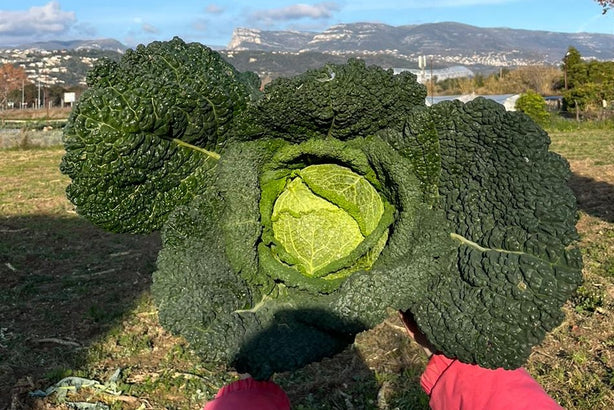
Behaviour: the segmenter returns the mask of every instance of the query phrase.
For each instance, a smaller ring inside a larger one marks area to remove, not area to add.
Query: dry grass
[[[70,107],[65,108],[37,109],[11,110],[6,110],[0,111],[0,121],[13,120],[35,120],[58,119],[67,119],[71,111]]]
[[[614,409],[614,143],[611,130],[590,130],[573,133],[551,133],[553,149],[568,158],[573,174],[570,184],[576,195],[580,210],[580,218],[577,225],[581,238],[580,245],[584,260],[584,282],[576,295],[565,307],[566,319],[563,324],[548,336],[531,357],[528,364],[528,370],[565,409]]]
[[[4,217],[15,216],[49,214],[57,214],[66,215],[72,212],[73,207],[67,199],[64,193],[70,179],[59,172],[59,163],[64,151],[58,147],[53,149],[0,151],[2,158],[2,167],[0,167],[0,179],[2,183],[0,190],[0,216]]]

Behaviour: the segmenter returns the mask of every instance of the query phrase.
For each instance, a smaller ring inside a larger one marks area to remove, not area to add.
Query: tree
[[[512,72],[519,77],[519,83],[525,87],[521,91],[533,90],[542,95],[552,94],[555,85],[560,78],[561,71],[555,67],[544,65],[522,66]]]
[[[575,47],[570,46],[566,54],[563,59],[562,69],[564,73],[564,77],[565,89],[568,89],[576,87],[587,82],[588,78],[587,68],[585,63],[582,59],[581,55]]]
[[[21,85],[18,89],[14,89],[8,93],[8,101],[12,101],[21,103],[23,98],[23,102],[29,107],[34,107],[38,96],[38,89],[36,85],[30,82],[25,82],[25,85],[22,90]]]
[[[573,109],[576,113],[578,119],[580,111],[601,111],[603,107],[603,102],[614,101],[614,62],[605,62],[594,60],[588,61],[584,61],[576,48],[571,47],[563,59],[563,68],[566,80],[567,87],[564,93],[563,106],[565,110]]]
[[[64,94],[66,91],[63,86],[55,85],[50,85],[45,88],[45,102],[47,106],[50,102],[54,106],[61,106]]]
[[[0,68],[0,107],[6,107],[8,95],[13,91],[21,88],[28,82],[26,73],[22,67],[17,67],[11,64],[3,64]]]
[[[474,82],[472,78],[465,77],[463,78],[459,78],[458,81],[458,87],[461,94],[470,94],[474,92],[475,92],[475,86]]]
[[[614,7],[614,0],[595,0],[602,6],[603,10],[603,14],[604,14],[610,9],[613,7]]]

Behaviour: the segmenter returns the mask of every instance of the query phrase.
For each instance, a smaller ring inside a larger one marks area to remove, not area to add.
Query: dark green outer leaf
[[[387,128],[376,134],[393,147],[400,154],[409,159],[414,166],[414,171],[421,183],[425,202],[430,205],[434,205],[439,197],[439,182],[441,170],[441,164],[439,136],[431,112],[425,107],[415,107],[407,113],[401,128]]]
[[[255,250],[257,243],[261,241],[262,225],[259,206],[261,197],[260,178],[260,168],[269,161],[276,151],[288,144],[280,140],[261,140],[257,141],[235,144],[229,147],[219,164],[217,186],[224,200],[222,216],[219,222],[222,228],[226,247],[226,255],[236,273],[252,284],[264,287],[263,293],[268,293],[272,287],[271,278],[263,277],[259,271],[258,260]]]
[[[185,336],[194,348],[207,360],[223,360],[259,378],[268,378],[273,371],[299,367],[304,364],[338,352],[351,341],[351,335],[333,335],[301,323],[296,316],[311,306],[311,298],[281,284],[276,284],[259,270],[256,249],[261,231],[259,208],[260,198],[259,169],[285,141],[265,140],[231,145],[217,168],[217,182],[202,196],[198,197],[187,207],[180,207],[171,215],[162,233],[164,246],[159,258],[152,289],[160,311],[160,321],[167,329]]]
[[[160,138],[150,133],[132,133],[128,135],[109,125],[81,114],[81,109],[89,107],[87,101],[75,108],[72,121],[64,130],[66,153],[61,164],[61,171],[72,178],[72,182],[67,188],[67,196],[76,205],[78,212],[97,225],[111,231],[141,233],[159,229],[170,211],[180,204],[185,203],[205,189],[210,179],[211,170],[215,167],[216,159],[198,150],[183,146],[175,141]]]
[[[282,138],[297,142],[313,138],[333,137],[342,140],[368,136],[380,130],[400,123],[408,110],[414,106],[425,106],[426,88],[416,82],[414,74],[406,73],[394,76],[391,70],[387,71],[375,66],[366,67],[365,62],[358,60],[349,60],[347,64],[339,65],[331,65],[290,78],[281,78],[274,81],[265,88],[265,96],[259,103],[250,109],[240,121],[241,127],[237,132],[242,133],[244,138],[257,138],[262,136]]]
[[[70,117],[64,132],[64,141],[67,152],[60,169],[73,180],[67,191],[69,199],[77,206],[77,211],[98,225],[115,232],[147,232],[159,229],[170,211],[180,204],[185,204],[205,189],[208,179],[205,175],[213,166],[230,135],[233,120],[257,94],[253,76],[239,73],[215,52],[199,44],[186,44],[179,37],[167,42],[155,42],[127,52],[118,64],[105,59],[88,74],[89,90],[84,93]]]
[[[211,190],[204,195],[197,198],[188,206],[181,206],[176,209],[167,221],[162,232],[164,246],[159,254],[157,264],[158,268],[153,277],[152,292],[159,309],[159,320],[164,327],[187,338],[197,350],[208,346],[208,330],[217,319],[217,326],[227,326],[229,341],[237,331],[242,334],[247,331],[242,324],[232,322],[229,317],[229,312],[250,307],[254,299],[252,291],[244,280],[235,273],[225,255],[225,247],[222,228],[219,223],[223,212],[222,198]],[[223,345],[207,351],[207,360],[227,360],[227,349],[237,348],[231,345]],[[220,333],[219,338],[226,337]],[[261,295],[256,294],[256,300]]]
[[[497,104],[481,98],[465,105],[459,102],[443,103],[432,107],[432,113],[440,138],[442,168],[439,191],[442,205],[458,245],[457,268],[448,276],[435,277],[429,293],[413,310],[418,323],[433,344],[447,355],[487,367],[517,368],[525,362],[532,347],[543,339],[546,333],[559,324],[562,318],[561,307],[581,281],[581,256],[574,244],[578,237],[575,228],[577,217],[575,198],[566,183],[570,173],[566,161],[556,154],[548,152],[549,140],[545,132],[523,114],[507,112]]]

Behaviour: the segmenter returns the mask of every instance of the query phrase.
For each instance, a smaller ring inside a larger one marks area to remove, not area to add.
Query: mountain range
[[[247,28],[236,28],[228,45],[217,51],[240,71],[252,71],[269,80],[281,76],[295,75],[327,63],[344,63],[348,57],[356,57],[385,68],[418,69],[418,57],[427,56],[430,69],[468,68],[475,73],[490,73],[503,67],[549,64],[558,66],[570,46],[575,47],[585,59],[614,60],[614,35],[587,33],[566,33],[499,28],[484,28],[450,22],[415,25],[397,26],[372,23],[336,24],[321,32],[287,31],[270,31]],[[115,39],[35,42],[16,47],[0,48],[0,58],[3,62],[22,65],[30,79],[48,84],[71,85],[85,83],[85,74],[99,57],[106,57],[117,60],[129,48]]]
[[[570,46],[575,47],[583,57],[601,60],[614,60],[614,35],[590,33],[566,33],[505,28],[485,28],[452,22],[443,22],[417,25],[395,26],[373,23],[355,23],[334,25],[320,33],[295,31],[269,31],[246,28],[236,28],[226,49],[235,51],[318,52],[336,54],[359,53],[385,53],[402,56],[414,59],[421,55],[428,55],[441,62],[468,63],[505,66],[542,63],[559,64]]]
[[[81,40],[59,41],[54,41],[36,42],[20,45],[16,47],[4,47],[6,48],[29,49],[34,49],[50,51],[59,50],[89,50],[114,51],[122,53],[129,48],[117,40],[113,39],[93,39],[91,40]]]

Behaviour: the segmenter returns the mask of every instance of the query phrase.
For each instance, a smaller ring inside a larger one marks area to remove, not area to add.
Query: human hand
[[[434,354],[434,350],[428,341],[425,335],[419,328],[412,314],[409,310],[404,312],[399,310],[399,315],[410,337],[420,345],[423,349],[429,358]]]

